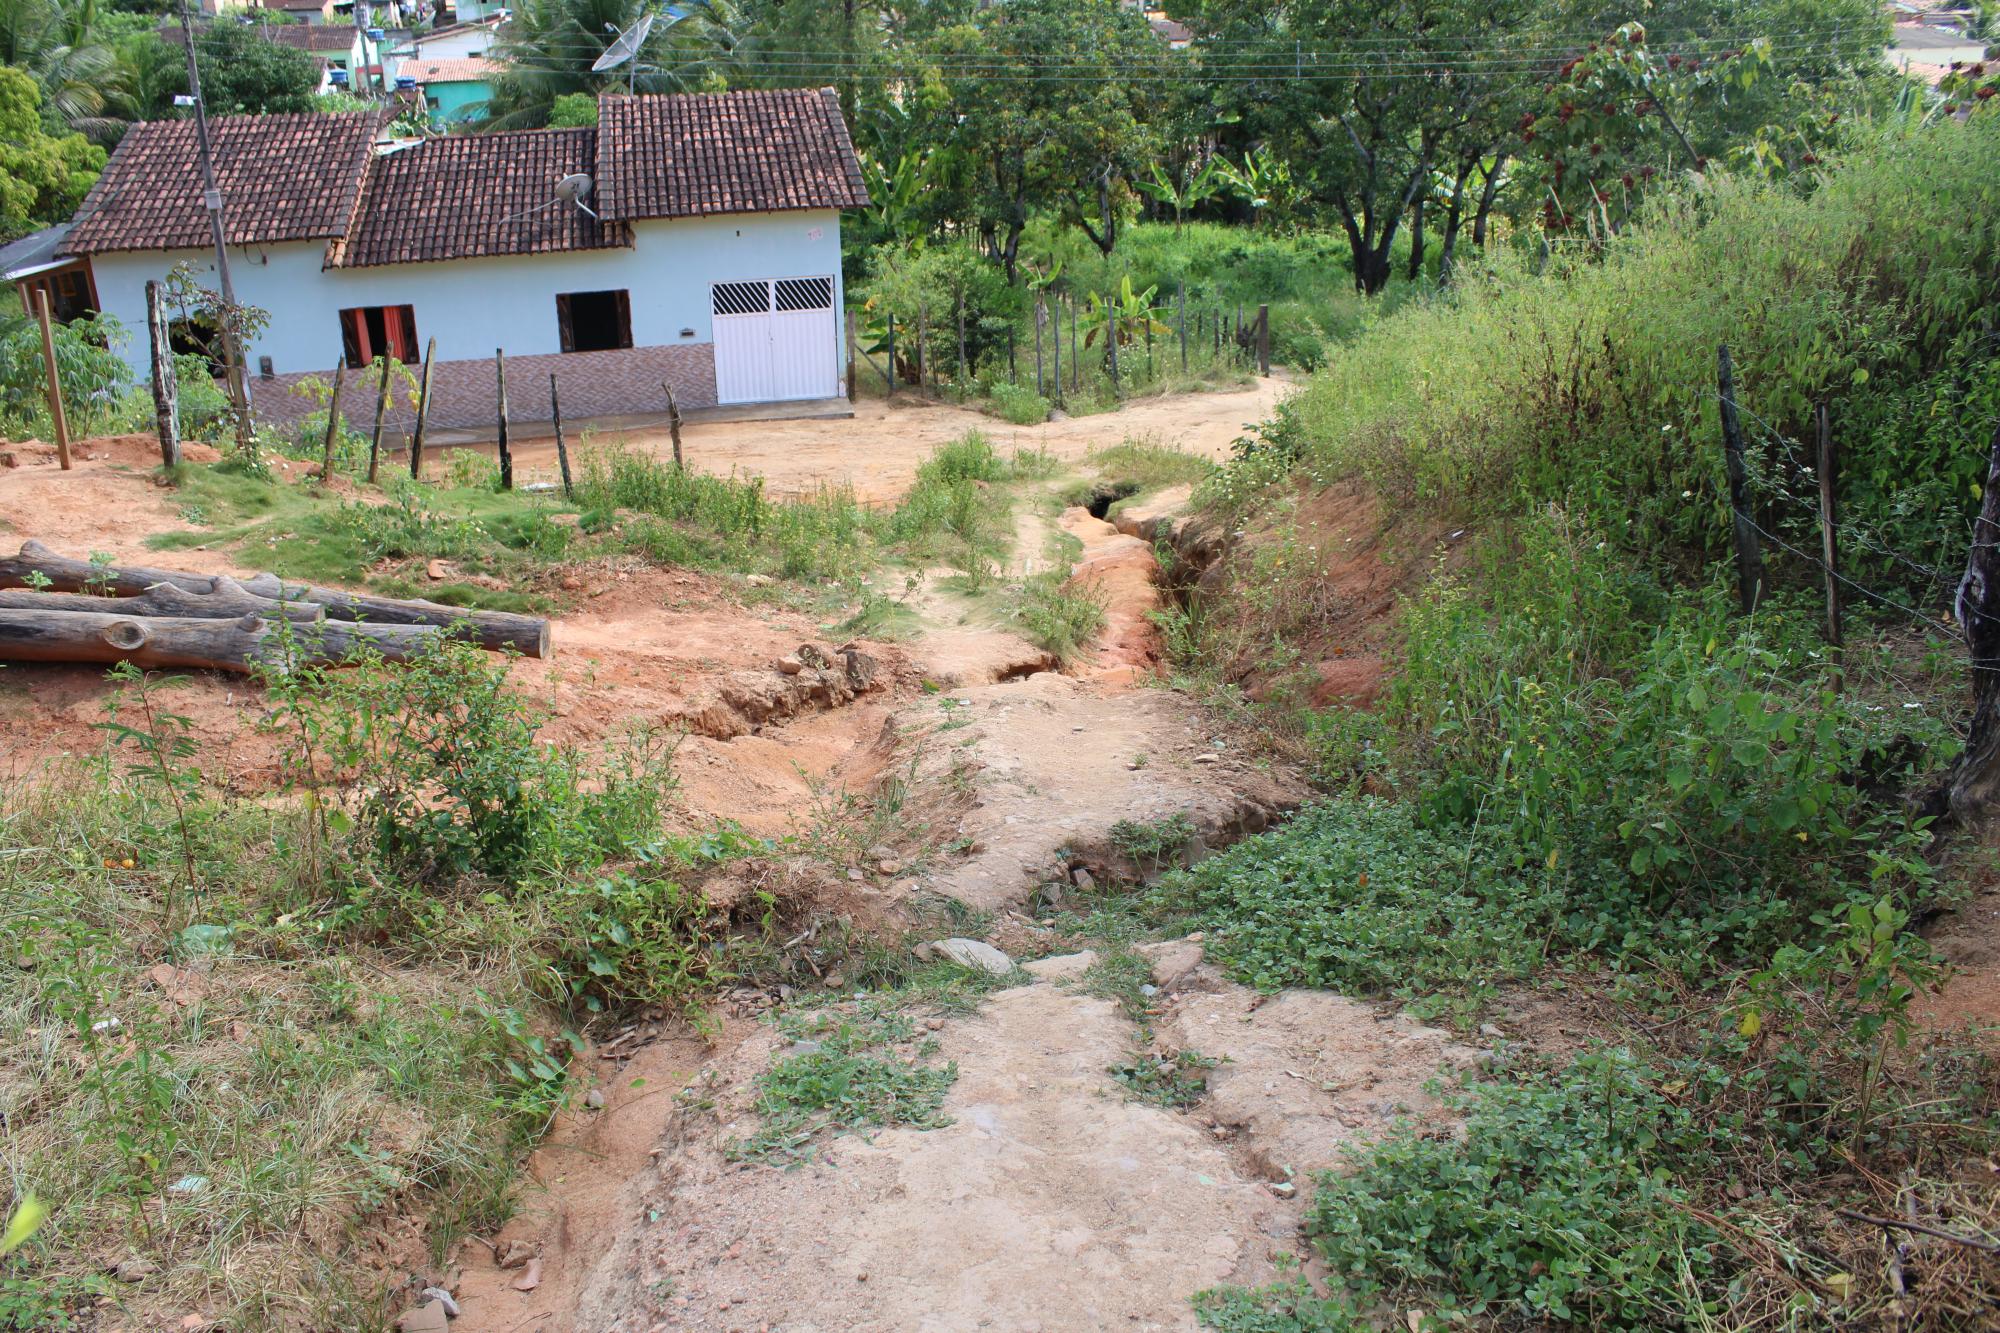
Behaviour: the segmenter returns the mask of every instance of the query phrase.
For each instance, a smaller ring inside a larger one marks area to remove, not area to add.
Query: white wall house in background
[[[842,391],[840,208],[867,202],[857,161],[830,91],[606,98],[598,128],[512,132],[388,144],[377,113],[219,118],[212,124],[237,298],[270,312],[270,325],[247,351],[259,415],[295,419],[314,405],[287,390],[304,376],[367,366],[382,351],[413,364],[435,338],[432,421],[441,427],[489,427],[495,419],[493,353],[507,352],[513,414],[533,419],[555,373],[566,418],[661,410],[664,380],[684,406],[835,397]],[[129,131],[78,215],[67,248],[90,259],[101,308],[138,333],[146,328],[144,284],[185,263],[208,287],[215,285],[190,125],[163,121]],[[342,409],[373,419],[373,387],[351,372]],[[557,182],[582,175],[593,181],[580,206],[556,197]],[[147,348],[137,339],[125,354],[143,372]]]

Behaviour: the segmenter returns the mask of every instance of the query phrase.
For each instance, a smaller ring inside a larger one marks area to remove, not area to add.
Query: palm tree
[[[114,112],[121,101],[122,79],[115,53],[97,37],[97,0],[0,0],[0,62],[20,67],[32,75],[42,91],[43,103],[61,123],[98,141],[115,137],[124,123]]]
[[[691,91],[717,85],[739,43],[733,0],[682,0],[659,11],[647,0],[528,0],[514,13],[509,36],[494,52],[508,67],[496,80],[485,127],[493,129],[529,128],[546,124],[555,99],[566,94],[630,90],[651,93]],[[593,72],[590,66],[649,11],[656,15],[637,57],[609,71]]]

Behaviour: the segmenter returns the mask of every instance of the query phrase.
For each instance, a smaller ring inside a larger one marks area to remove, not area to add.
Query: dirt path
[[[1230,443],[1267,415],[1290,386],[1284,379],[1268,377],[1241,391],[1174,395],[1137,400],[1115,412],[1020,427],[967,409],[905,397],[859,400],[852,420],[809,419],[690,424],[684,431],[684,453],[689,466],[718,474],[762,475],[772,494],[798,494],[826,485],[848,486],[863,500],[891,500],[908,488],[917,468],[938,445],[974,430],[983,431],[1004,453],[1034,446],[1074,464],[1092,449],[1134,438],[1151,438],[1214,460],[1227,456]],[[552,478],[558,475],[553,439],[524,441],[514,446],[517,470],[523,477]],[[664,431],[633,431],[600,435],[601,441],[622,440],[662,457],[671,456],[671,442]]]

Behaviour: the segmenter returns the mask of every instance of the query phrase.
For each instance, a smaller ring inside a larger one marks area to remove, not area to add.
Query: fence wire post
[[[1836,447],[1831,436],[1828,408],[1822,402],[1816,409],[1817,461],[1827,613],[1827,636],[1829,645],[1837,649],[1843,645],[1843,608],[1838,574],[1836,486]]]
[[[567,452],[560,410],[556,373],[550,372],[550,392],[551,410],[557,455],[565,499],[574,499],[572,472]]]
[[[1732,360],[1726,343],[1718,348],[1719,407],[1732,512],[1735,553],[1740,595],[1745,614],[1753,613],[1761,599],[1765,578],[1754,521],[1750,516],[1743,440],[1736,402]]]

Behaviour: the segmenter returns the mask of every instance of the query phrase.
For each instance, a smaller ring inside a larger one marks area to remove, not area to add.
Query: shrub
[[[1020,425],[1039,424],[1048,420],[1050,405],[1049,400],[1028,387],[1010,383],[1000,383],[993,386],[990,393],[992,411],[1011,424]]]

